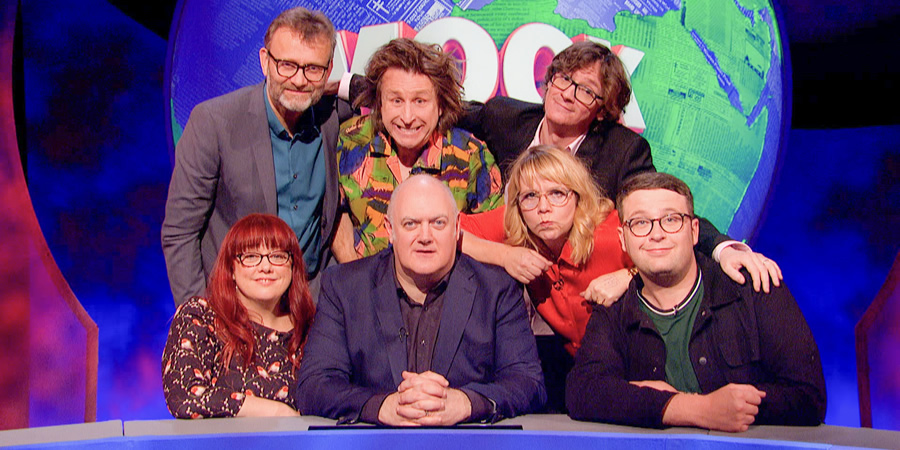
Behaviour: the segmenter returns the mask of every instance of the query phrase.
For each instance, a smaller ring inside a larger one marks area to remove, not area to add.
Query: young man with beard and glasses
[[[335,149],[339,123],[352,115],[350,106],[332,96],[323,96],[325,85],[332,69],[332,58],[336,41],[334,26],[323,14],[298,7],[280,13],[269,26],[259,56],[265,81],[201,103],[195,107],[176,147],[176,162],[170,185],[162,231],[162,241],[171,287],[176,305],[204,292],[207,278],[223,238],[230,227],[247,214],[256,212],[276,214],[291,226],[299,239],[313,292],[318,284],[316,275],[330,258],[329,248],[336,228],[336,215],[339,201]]]
[[[708,258],[694,250],[700,226],[693,212],[693,197],[687,185],[669,174],[645,172],[625,181],[616,203],[622,225],[618,230],[621,245],[639,271],[623,297],[609,308],[595,307],[566,384],[566,401],[571,418],[646,427],[689,426],[732,432],[746,431],[750,425],[818,425],[824,420],[826,405],[825,385],[819,353],[811,332],[789,290],[782,284],[766,296],[726,277]]]

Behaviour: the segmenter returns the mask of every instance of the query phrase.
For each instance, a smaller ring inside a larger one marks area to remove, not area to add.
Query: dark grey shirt
[[[400,284],[395,272],[394,276],[398,301],[405,328],[404,336],[407,346],[407,370],[411,372],[420,373],[431,370],[432,360],[440,326],[442,311],[444,306],[445,294],[452,269],[427,293],[425,300],[422,304],[417,303],[410,298]],[[468,421],[481,421],[492,415],[494,407],[490,400],[478,393],[467,389],[462,389],[471,402],[471,414]],[[376,394],[366,402],[360,414],[360,421],[371,423],[378,423],[378,414],[385,399],[390,393]]]

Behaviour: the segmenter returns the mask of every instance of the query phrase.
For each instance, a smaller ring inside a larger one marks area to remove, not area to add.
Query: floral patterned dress
[[[242,356],[235,354],[227,370],[221,366],[220,355],[223,345],[215,333],[215,314],[204,298],[194,297],[179,307],[172,322],[162,359],[163,388],[167,406],[172,415],[177,418],[231,417],[237,414],[247,396],[254,396],[283,402],[293,407],[294,402],[289,388],[296,383],[296,373],[289,358],[287,346],[293,332],[281,332],[253,323],[256,338],[254,364],[244,364]]]

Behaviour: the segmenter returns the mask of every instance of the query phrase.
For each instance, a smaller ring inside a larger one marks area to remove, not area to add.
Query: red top
[[[567,351],[573,355],[580,345],[591,313],[591,304],[580,295],[595,278],[633,265],[629,257],[622,251],[617,232],[617,228],[620,224],[617,213],[612,210],[605,220],[596,227],[594,234],[594,249],[588,261],[581,266],[575,265],[571,258],[572,248],[567,241],[559,257],[548,270],[528,285],[529,292],[538,312],[551,328],[568,341],[565,346]],[[486,240],[503,243],[506,237],[503,225],[505,206],[484,213],[471,215],[462,214],[460,221],[461,229]]]

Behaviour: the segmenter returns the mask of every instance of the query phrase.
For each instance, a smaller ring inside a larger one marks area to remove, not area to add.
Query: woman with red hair
[[[238,221],[225,236],[208,283],[206,298],[194,297],[179,307],[172,322],[162,360],[163,389],[169,411],[177,418],[191,418],[245,416],[297,416],[290,389],[295,383],[296,372],[301,362],[302,351],[314,313],[314,305],[309,291],[302,254],[294,231],[276,215],[251,214]]]

